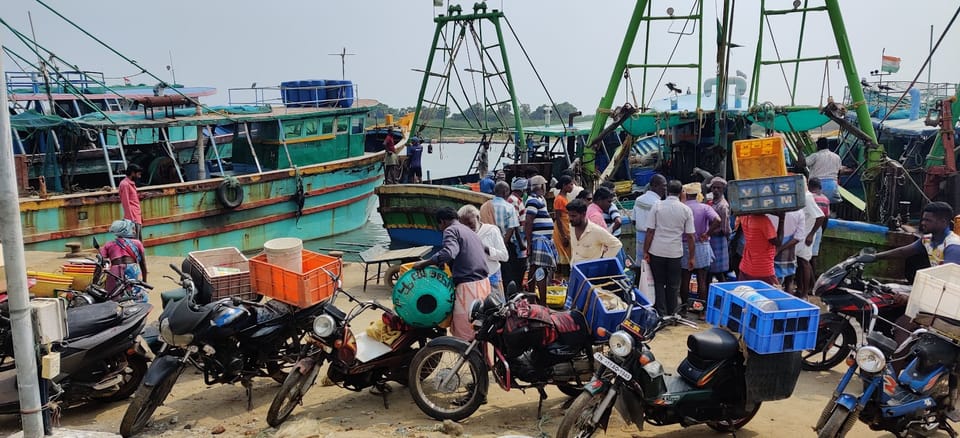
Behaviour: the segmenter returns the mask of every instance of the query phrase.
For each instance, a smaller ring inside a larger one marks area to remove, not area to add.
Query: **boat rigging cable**
[[[162,83],[167,82],[146,69],[142,67],[135,61],[127,57],[69,19],[48,5],[42,0],[36,0],[36,2],[44,7],[66,22],[71,25],[127,62],[141,69],[141,72]],[[213,110],[208,106],[202,103],[197,99],[192,98],[183,93],[175,87],[170,87],[169,89],[189,101],[194,103],[199,107],[209,112],[217,114],[229,120],[240,123],[239,121],[232,118],[225,112]]]
[[[683,27],[677,37],[677,39],[672,50],[666,64],[670,64],[672,62],[681,40],[686,35],[687,24],[694,20],[687,18],[684,22]],[[652,91],[649,99],[645,104],[643,109],[649,108],[654,99],[655,91],[661,84],[668,68],[664,67],[661,71],[661,73],[655,86],[651,88]],[[694,1],[690,11],[687,15],[688,17],[692,16],[699,4],[699,0]],[[647,7],[652,9],[652,4]],[[648,33],[649,31],[649,24],[648,26]]]

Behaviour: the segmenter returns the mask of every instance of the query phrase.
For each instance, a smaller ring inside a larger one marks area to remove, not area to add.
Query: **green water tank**
[[[403,274],[395,284],[393,291],[392,298],[394,309],[403,321],[414,327],[427,328],[436,327],[452,314],[454,301],[454,285],[452,279],[441,269],[434,267],[428,267],[421,270],[410,270]]]

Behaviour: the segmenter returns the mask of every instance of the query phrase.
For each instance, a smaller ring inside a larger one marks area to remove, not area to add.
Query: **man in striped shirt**
[[[529,196],[526,202],[524,230],[527,242],[528,254],[528,284],[534,284],[542,303],[546,303],[546,288],[548,283],[552,278],[555,270],[558,256],[556,248],[552,239],[554,224],[549,214],[544,196],[547,182],[544,177],[537,175],[529,179]]]

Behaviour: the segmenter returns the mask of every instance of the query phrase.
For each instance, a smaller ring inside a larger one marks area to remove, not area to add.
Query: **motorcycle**
[[[815,348],[804,352],[802,356],[802,369],[810,371],[821,371],[831,369],[842,362],[861,341],[852,322],[857,320],[863,328],[869,323],[870,314],[869,307],[853,293],[858,293],[867,297],[878,307],[881,320],[877,322],[877,329],[890,337],[894,337],[893,328],[887,321],[894,321],[905,313],[906,299],[901,299],[910,293],[910,286],[895,283],[883,284],[874,279],[863,280],[864,264],[872,261],[875,250],[871,248],[865,248],[857,255],[848,258],[822,274],[814,284],[813,292],[828,308],[827,312],[821,313]]]
[[[688,354],[678,369],[679,376],[667,376],[648,345],[657,332],[670,325],[681,324],[697,329],[697,323],[678,316],[660,317],[654,309],[643,306],[644,315],[638,318],[628,317],[610,337],[608,354],[595,353],[594,357],[600,365],[593,377],[565,413],[557,434],[558,438],[593,436],[600,429],[605,430],[614,407],[628,423],[635,423],[641,431],[645,422],[658,426],[680,423],[684,427],[703,423],[720,432],[734,432],[749,423],[760,408],[761,401],[747,401],[745,357],[736,336],[723,329],[715,328],[689,335],[687,341]]]
[[[179,275],[179,283],[186,292],[185,297],[167,304],[159,318],[159,332],[163,345],[128,407],[121,423],[120,432],[123,437],[128,437],[140,432],[146,425],[157,407],[163,403],[176,381],[187,366],[191,365],[201,371],[206,385],[241,383],[246,390],[248,410],[252,408],[252,379],[256,377],[271,377],[280,384],[286,376],[285,368],[296,362],[300,348],[300,341],[305,331],[310,328],[314,317],[323,310],[324,302],[301,309],[273,300],[263,304],[242,300],[236,297],[226,298],[201,306],[195,303],[197,291],[192,278],[171,264],[171,268]]]
[[[108,302],[67,309],[68,338],[62,342],[54,343],[51,350],[60,354],[60,372],[48,382],[49,400],[68,407],[87,401],[109,402],[123,400],[132,395],[146,374],[152,354],[139,337],[152,306],[145,303],[119,303]],[[16,381],[16,361],[9,361],[0,367],[0,414],[20,414]]]
[[[443,329],[431,329],[415,328],[404,323],[394,311],[374,301],[360,301],[343,289],[340,278],[327,271],[336,286],[333,296],[326,302],[321,313],[313,320],[312,329],[308,332],[301,358],[292,368],[270,406],[267,417],[268,425],[277,427],[284,422],[315,381],[324,362],[328,363],[327,376],[332,382],[352,391],[360,391],[369,387],[375,388],[384,398],[384,404],[387,408],[386,396],[390,389],[386,382],[393,381],[407,386],[408,368],[415,353],[430,340],[444,335]],[[350,327],[351,322],[363,312],[374,309],[382,311],[381,322],[395,338],[391,343],[384,343],[363,333],[354,335]],[[336,297],[341,294],[357,304],[346,314],[335,306]]]
[[[874,329],[874,322],[879,316],[878,306],[866,296],[856,295],[871,308],[873,318],[869,325],[865,341],[847,360],[849,367],[821,414],[815,427],[819,438],[843,438],[858,419],[876,431],[888,431],[899,437],[933,435],[938,429],[946,431],[949,436],[955,438],[957,434],[946,420],[957,399],[958,360],[960,350],[954,341],[926,328],[916,329],[899,347],[895,341]],[[859,396],[845,391],[857,376],[862,381],[863,389]],[[906,365],[900,373],[895,372],[893,362],[905,361]]]
[[[434,339],[416,353],[411,364],[408,378],[410,391],[416,404],[425,413],[434,419],[459,421],[472,415],[486,399],[489,384],[488,372],[492,371],[495,380],[503,390],[536,388],[540,396],[539,417],[543,402],[546,398],[545,385],[554,385],[567,395],[575,396],[593,371],[593,339],[588,325],[581,312],[557,312],[540,305],[530,303],[537,297],[517,291],[516,284],[508,285],[507,296],[514,297],[504,304],[494,293],[482,301],[478,300],[471,304],[470,318],[475,328],[476,338],[469,343],[455,337],[445,336]]]
[[[123,276],[118,276],[110,270],[110,262],[99,253],[100,247],[99,243],[95,237],[93,243],[96,253],[95,267],[91,283],[85,290],[67,290],[59,295],[67,300],[69,307],[76,307],[109,301],[123,301],[132,300],[131,292],[137,287],[152,290],[152,286],[140,280],[127,278]],[[114,289],[108,291],[104,288],[106,277],[113,277],[115,285]]]

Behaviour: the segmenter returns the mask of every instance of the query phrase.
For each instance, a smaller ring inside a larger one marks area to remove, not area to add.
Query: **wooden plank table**
[[[382,274],[382,265],[385,263],[389,265],[405,263],[422,260],[424,256],[428,254],[433,250],[433,246],[419,246],[410,248],[394,250],[388,250],[382,247],[374,247],[359,253],[360,258],[364,264],[364,277],[363,290],[365,291],[369,280],[374,279],[379,284]],[[377,268],[376,274],[370,276],[369,269],[372,264],[376,264]]]

